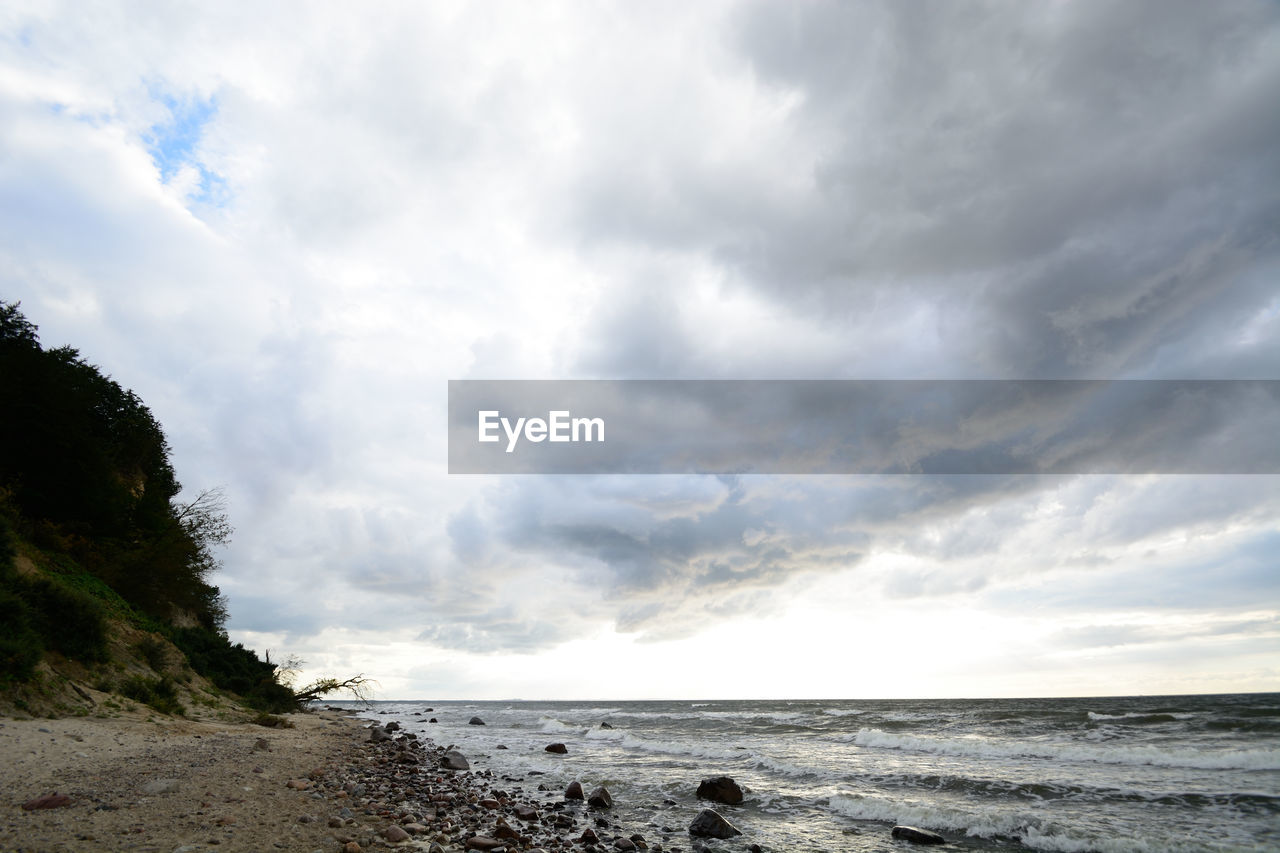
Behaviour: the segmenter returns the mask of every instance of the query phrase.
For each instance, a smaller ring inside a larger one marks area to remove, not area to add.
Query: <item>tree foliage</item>
[[[184,614],[213,631],[225,621],[225,603],[209,579],[218,566],[216,550],[230,536],[223,495],[217,490],[204,491],[186,503],[177,501],[181,488],[170,461],[170,449],[158,421],[135,393],[125,389],[69,347],[43,350],[36,327],[23,316],[17,303],[0,302],[0,489],[21,531],[46,549],[67,553],[140,610],[164,622]]]

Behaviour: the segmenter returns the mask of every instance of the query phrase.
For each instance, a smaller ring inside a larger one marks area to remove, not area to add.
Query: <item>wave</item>
[[[828,709],[821,710],[824,715],[835,717],[860,716],[866,714],[868,711],[857,709]]]
[[[882,798],[853,795],[838,795],[830,798],[829,807],[837,813],[851,819],[910,824],[942,832],[962,833],[967,836],[987,839],[1012,838],[1033,849],[1058,853],[1187,853],[1204,850],[1201,843],[1190,842],[1183,844],[1166,838],[1150,839],[1129,833],[1112,837],[1085,837],[1055,823],[1014,810],[983,809],[971,811],[944,805],[913,802],[890,801]]]
[[[722,748],[696,743],[690,743],[653,739],[640,736],[621,728],[605,729],[593,728],[584,733],[586,739],[611,743],[623,748],[658,754],[675,755],[709,759],[740,761],[753,754],[748,750],[733,748]]]
[[[1133,724],[1169,723],[1192,718],[1195,714],[1183,713],[1145,712],[1132,712],[1120,714],[1108,714],[1089,711],[1087,715],[1089,720],[1095,722],[1101,722],[1122,721]]]
[[[576,733],[581,732],[583,727],[579,725],[575,726],[567,724],[558,719],[544,716],[539,719],[541,731],[547,733]]]
[[[1022,757],[1136,766],[1142,765],[1204,769],[1280,770],[1280,749],[1229,750],[1213,752],[1185,749],[1164,749],[1153,746],[1094,746],[993,740],[979,737],[941,738],[926,736],[891,733],[876,729],[863,728],[854,737],[844,739],[861,747],[887,749],[976,758],[1005,758]]]

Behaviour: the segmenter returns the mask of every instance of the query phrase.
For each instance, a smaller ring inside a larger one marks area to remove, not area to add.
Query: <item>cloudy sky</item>
[[[13,2],[0,8],[0,299],[19,300],[47,346],[70,344],[148,403],[168,432],[179,476],[190,491],[223,485],[236,533],[217,581],[230,600],[230,635],[276,658],[302,656],[308,675],[364,673],[380,681],[382,698],[873,697],[1126,694],[1280,689],[1280,476],[1139,475],[967,476],[449,476],[447,467],[448,379],[1280,379],[1280,7],[1267,0],[1104,2],[295,3]]]

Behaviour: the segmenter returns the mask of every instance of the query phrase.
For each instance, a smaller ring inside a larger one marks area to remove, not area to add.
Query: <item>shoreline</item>
[[[196,853],[200,851],[358,852],[373,849],[406,849],[451,853],[466,850],[637,850],[663,853],[662,844],[621,826],[608,809],[598,809],[528,779],[498,776],[489,769],[452,770],[441,767],[446,748],[428,739],[384,729],[344,708],[287,714],[291,728],[171,718],[120,718],[0,719],[0,789],[5,790],[5,812],[0,824],[0,849],[17,853],[56,851],[137,851],[141,853]],[[30,808],[38,799],[57,793],[70,801],[50,808]],[[686,835],[684,849],[699,845]],[[665,853],[681,853],[681,846],[670,846]]]

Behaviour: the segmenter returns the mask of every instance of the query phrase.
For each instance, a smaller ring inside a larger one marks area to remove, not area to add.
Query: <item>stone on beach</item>
[[[725,804],[735,805],[743,802],[743,791],[732,778],[725,776],[703,779],[697,790],[696,796],[701,799],[706,799]]]
[[[564,796],[566,800],[580,800],[585,799],[581,783],[575,780],[569,783],[566,789]]]
[[[742,834],[738,829],[716,811],[709,809],[703,809],[688,827],[689,835],[725,839]]]
[[[441,766],[447,769],[460,770],[469,770],[469,764],[466,758],[461,752],[452,749],[446,751],[441,759]]]
[[[465,845],[466,849],[473,850],[487,851],[505,845],[502,841],[488,836],[480,835],[476,835],[466,840]]]
[[[566,745],[563,743],[553,743],[546,746],[545,751],[549,753],[562,754],[566,754],[568,751]]]
[[[899,825],[894,827],[891,832],[892,837],[922,844],[946,844],[945,838],[938,834],[911,826]]]
[[[25,802],[21,806],[23,810],[31,811],[34,810],[58,808],[71,805],[71,799],[66,795],[55,792],[54,793],[41,796]]]
[[[174,792],[179,789],[179,783],[177,779],[169,778],[163,778],[161,779],[152,779],[142,785],[141,790],[143,794],[152,795]]]
[[[382,833],[384,839],[389,842],[396,843],[406,841],[410,839],[410,834],[401,827],[397,825],[392,825],[384,829]]]
[[[613,804],[612,798],[609,792],[604,786],[600,786],[591,792],[587,799],[588,805],[598,808],[610,808]]]

